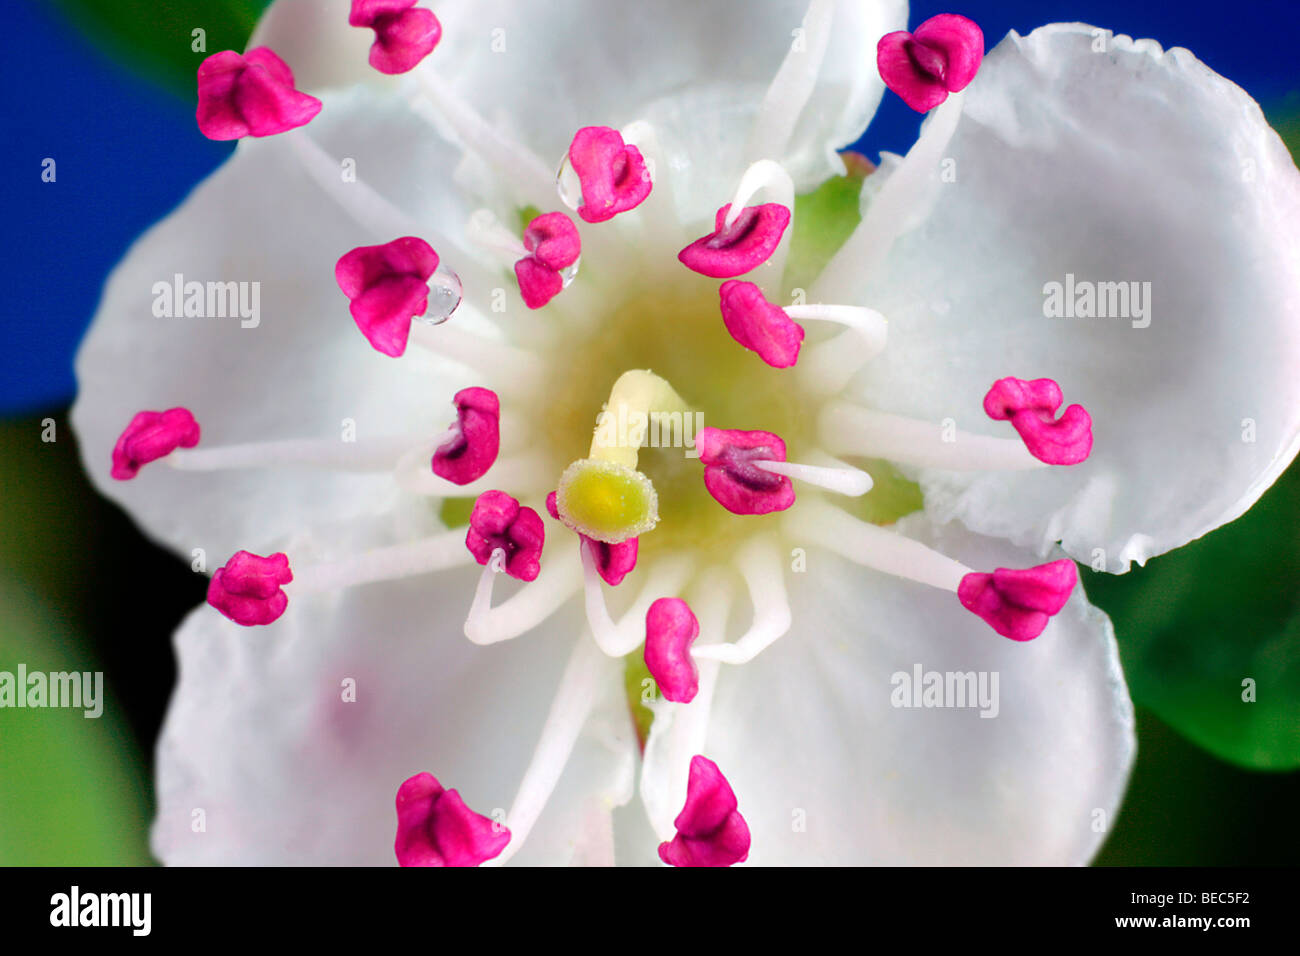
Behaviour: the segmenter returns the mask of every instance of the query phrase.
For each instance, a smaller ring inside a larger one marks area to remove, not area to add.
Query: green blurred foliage
[[[149,784],[139,747],[114,697],[113,674],[104,674],[104,710],[99,718],[86,718],[81,709],[0,709],[0,865],[148,865],[146,830],[150,811]],[[51,435],[40,419],[0,424],[0,483],[6,503],[0,521],[0,670],[15,673],[20,662],[29,671],[104,671],[86,636],[84,595],[94,587],[96,559],[85,534],[87,515],[97,503],[86,499],[67,431],[59,428]],[[42,435],[57,438],[55,442],[41,441]]]
[[[1132,697],[1195,742],[1225,760],[1256,769],[1285,770],[1300,767],[1300,464],[1294,464],[1241,519],[1123,576],[1090,573],[1084,576],[1087,594],[1112,617]],[[1295,156],[1300,145],[1300,98],[1292,96],[1271,113],[1274,125]],[[1253,701],[1245,699],[1248,682],[1253,682]]]
[[[47,0],[96,46],[129,68],[176,94],[192,100],[196,98],[195,76],[199,64],[210,54],[229,49],[243,51],[261,12],[270,0],[60,0]],[[204,30],[202,50],[195,51],[195,30]]]
[[[861,221],[859,202],[865,171],[864,160],[851,163],[849,175],[833,177],[811,192],[796,196],[789,256],[787,263],[786,284],[789,288],[807,289]]]
[[[1265,769],[1300,768],[1300,467],[1293,465],[1243,518],[1125,575],[1087,574],[1084,583],[1090,599],[1109,613],[1114,623],[1132,697],[1212,753],[1241,765]],[[1243,682],[1253,682],[1253,700],[1248,700]]]

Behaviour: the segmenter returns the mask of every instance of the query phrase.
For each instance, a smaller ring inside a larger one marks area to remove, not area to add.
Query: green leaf
[[[147,865],[148,786],[141,760],[106,685],[101,684],[102,715],[87,718],[84,708],[0,708],[0,866],[52,865],[101,866]],[[66,640],[66,628],[33,598],[31,590],[6,578],[0,578],[0,670],[16,677],[21,663],[29,675],[35,672],[94,672],[95,666],[76,641]]]
[[[1300,465],[1293,465],[1243,518],[1125,575],[1088,574],[1084,583],[1090,598],[1113,617],[1132,697],[1190,739],[1222,759],[1251,768],[1277,770],[1300,768]]]
[[[195,77],[198,66],[208,55],[227,49],[244,50],[259,15],[270,0],[169,0],[165,4],[152,0],[52,0],[54,4],[90,42],[132,70],[190,100],[196,99]],[[202,49],[196,36],[195,30],[202,30]]]
[[[865,171],[855,162],[850,175],[833,177],[811,192],[796,197],[789,258],[787,263],[786,284],[791,288],[807,289],[861,221],[859,202]]]

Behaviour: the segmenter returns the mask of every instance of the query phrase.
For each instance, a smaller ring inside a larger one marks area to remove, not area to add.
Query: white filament
[[[554,484],[555,470],[554,463],[540,450],[525,451],[515,456],[499,458],[484,476],[464,485],[457,485],[435,474],[431,469],[431,459],[439,443],[425,443],[405,453],[397,463],[394,473],[397,484],[405,490],[418,494],[441,498],[476,497],[484,491],[502,488],[508,489],[517,497],[546,491]]]
[[[770,159],[762,159],[749,166],[743,174],[731,201],[728,213],[724,220],[724,229],[731,228],[756,194],[766,189],[772,202],[777,202],[793,210],[794,190],[793,183],[788,173],[778,162]]]
[[[604,681],[617,680],[616,665],[599,651],[583,633],[578,639],[560,682],[533,754],[505,820],[505,825],[510,831],[510,841],[498,856],[486,862],[483,866],[501,866],[517,853],[524,843],[554,790],[572,753],[579,736],[593,709]]]
[[[455,94],[443,81],[429,60],[414,71],[422,91],[441,117],[466,147],[479,156],[499,173],[501,183],[505,183],[522,203],[547,208],[551,205],[554,189],[554,179],[546,165],[530,150],[500,133],[471,106]]]
[[[501,224],[493,212],[485,207],[477,210],[471,215],[466,228],[466,235],[472,243],[491,252],[503,262],[511,264],[528,255],[528,251],[519,236]]]
[[[694,647],[692,654],[697,661],[713,660],[731,664],[746,663],[789,631],[792,623],[792,616],[786,593],[782,554],[773,538],[765,536],[752,539],[737,553],[737,564],[746,584],[753,608],[753,620],[749,629],[733,643],[712,643]]]
[[[362,441],[344,441],[342,437],[327,439],[292,439],[177,450],[163,459],[168,465],[179,470],[198,471],[273,468],[292,466],[322,467],[343,471],[381,471],[393,468],[403,454],[422,439],[408,436],[379,438]]]
[[[512,395],[527,394],[539,388],[544,378],[544,362],[536,354],[501,341],[496,341],[451,324],[445,324],[435,327],[414,322],[411,328],[411,341],[445,358],[457,361],[480,372],[493,373],[497,391]]]
[[[789,210],[791,219],[783,233],[778,246],[767,260],[747,274],[762,290],[769,300],[777,296],[784,271],[793,231],[794,199],[794,185],[788,173],[779,163],[769,159],[763,159],[751,165],[742,176],[724,222],[724,229],[730,228],[738,219],[750,201],[760,191],[766,191],[768,201],[780,204]]]
[[[391,580],[435,572],[470,564],[474,558],[466,549],[464,532],[457,530],[415,541],[378,548],[337,561],[293,569],[294,579],[289,586],[295,592],[329,592],[368,583]]]
[[[819,435],[821,443],[833,453],[884,459],[906,465],[964,471],[1020,471],[1050,467],[1031,455],[1019,438],[1000,438],[957,431],[951,421],[945,425],[921,421],[866,408],[839,400],[825,404],[819,416]]]
[[[449,251],[461,250],[461,246],[446,234],[415,220],[360,178],[350,181],[343,181],[340,161],[325,151],[304,128],[284,134],[309,177],[350,217],[367,232],[374,243],[386,242],[405,236],[416,236],[424,239],[445,257]],[[466,257],[457,257],[456,269],[462,278],[478,287],[490,287],[492,281],[487,271],[481,265]]]
[[[471,642],[482,645],[491,644],[515,638],[541,624],[565,603],[580,587],[580,566],[574,558],[572,545],[562,546],[548,553],[537,578],[523,587],[519,592],[496,608],[491,607],[494,580],[499,572],[495,568],[503,567],[504,551],[496,548],[482,573],[464,627],[464,633]]]
[[[699,660],[699,688],[696,696],[688,705],[660,699],[651,704],[654,719],[645,747],[640,789],[647,816],[660,839],[669,841],[676,833],[672,822],[686,801],[690,762],[693,756],[704,753],[713,697],[720,665],[717,660]],[[692,605],[700,624],[701,640],[712,643],[724,635],[733,597],[728,575],[715,568],[701,577],[691,595]]]
[[[801,353],[797,372],[803,385],[817,395],[831,395],[842,391],[861,368],[886,347],[888,322],[881,313],[862,307],[835,305],[804,305],[787,307],[783,310],[794,320],[806,319],[827,321],[846,326],[846,330],[827,340],[804,348]]]
[[[887,340],[888,321],[880,312],[863,307],[839,305],[808,304],[784,307],[785,314],[797,321],[810,320],[830,322],[848,327],[845,331],[828,340],[803,348],[797,371],[804,385],[817,394],[835,394],[842,390],[862,367],[885,348]]]
[[[846,496],[855,497],[865,494],[871,490],[874,482],[868,473],[847,465],[840,467],[828,467],[779,461],[755,460],[750,463],[761,470],[817,486]]]
[[[788,532],[834,552],[857,564],[899,577],[955,592],[961,580],[971,569],[917,541],[856,518],[822,500],[813,498],[804,501],[782,517]]]
[[[687,582],[693,561],[685,557],[675,557],[657,563],[650,571],[637,597],[617,623],[613,621],[605,604],[601,581],[590,546],[584,542],[580,547],[584,576],[585,606],[588,624],[596,644],[605,654],[614,657],[622,657],[632,652],[645,640],[645,616],[651,604],[659,598],[677,594]]]

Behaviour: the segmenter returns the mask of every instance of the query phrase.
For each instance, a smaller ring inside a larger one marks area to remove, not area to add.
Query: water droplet
[[[578,275],[581,261],[581,256],[569,266],[563,269],[559,270],[563,285],[562,288],[568,288]]]
[[[566,153],[565,157],[558,170],[556,180],[557,192],[564,205],[575,212],[582,204],[581,182]]]
[[[447,321],[460,305],[463,297],[463,289],[461,281],[455,272],[439,268],[429,280],[428,307],[423,315],[414,318],[425,325],[435,326]]]

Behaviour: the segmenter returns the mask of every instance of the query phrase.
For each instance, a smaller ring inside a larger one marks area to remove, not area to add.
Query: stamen
[[[441,24],[430,10],[415,7],[416,0],[352,0],[349,24],[355,27],[368,27],[375,31],[375,39],[369,53],[369,64],[380,72],[391,75],[405,73],[412,69],[437,46],[442,34]]]
[[[577,229],[567,215],[560,212],[552,212],[535,217],[524,230],[523,244],[526,254],[515,263],[514,268],[523,300],[530,309],[542,308],[571,283],[577,274],[581,250],[581,240]]]
[[[467,237],[476,245],[494,252],[504,261],[511,262],[529,253],[521,239],[502,224],[491,210],[484,208],[479,208],[470,216],[466,229]]]
[[[419,222],[374,189],[362,177],[346,183],[339,174],[340,158],[326,152],[316,140],[305,132],[286,137],[303,169],[315,184],[347,215],[351,218],[375,240],[394,235],[413,235],[418,233],[437,248],[463,251],[461,241],[431,228],[427,222]],[[458,265],[460,275],[466,282],[475,286],[489,288],[498,281],[497,276],[469,256],[460,255]]]
[[[575,134],[566,159],[580,183],[582,202],[576,209],[580,217],[589,224],[604,222],[639,205],[650,195],[653,185],[642,154],[637,147],[626,144],[618,131],[608,127],[584,127]],[[573,200],[565,183],[565,170],[562,165],[558,178],[557,187],[562,200],[569,204]]]
[[[1074,465],[1086,460],[1090,453],[1093,442],[1091,417],[1084,407],[1076,404],[1068,407],[1058,420],[1053,417],[1064,400],[1058,383],[1050,379],[1025,380],[1005,378],[994,383],[984,399],[984,410],[993,420],[1010,420],[1030,453],[1039,460],[1051,465]]]
[[[721,313],[727,330],[737,342],[745,348],[755,352],[771,367],[787,368],[796,364],[805,333],[803,328],[783,309],[769,302],[755,283],[741,280],[728,280],[719,287]]]
[[[793,184],[789,175],[779,163],[770,159],[762,159],[751,164],[742,175],[723,222],[723,226],[728,230],[733,228],[746,210],[751,199],[760,191],[767,190],[774,194],[776,202],[788,210],[793,208]]]
[[[754,460],[752,464],[757,468],[779,475],[798,480],[844,495],[854,497],[866,494],[873,487],[873,480],[868,473],[847,465],[836,467],[817,466],[779,461]]]
[[[422,444],[402,456],[395,469],[394,476],[399,487],[412,493],[442,498],[474,497],[495,487],[508,487],[517,495],[524,496],[544,492],[553,481],[555,462],[542,449],[534,448],[514,456],[498,458],[491,468],[490,479],[485,475],[465,485],[457,485],[433,473],[430,467],[430,460],[438,445],[453,437],[449,433],[436,442]]]
[[[294,583],[295,592],[327,593],[367,584],[429,574],[466,565],[473,559],[465,547],[465,536],[460,530],[453,530],[417,540],[373,549],[338,560],[299,568]]]
[[[593,436],[589,457],[570,464],[560,478],[556,502],[559,519],[573,530],[599,541],[616,544],[651,530],[659,519],[657,494],[649,478],[637,470],[639,449],[648,438],[645,429],[628,429],[625,435],[611,435],[605,424],[609,416],[638,416],[648,422],[653,413],[691,413],[691,409],[666,380],[647,370],[631,370],[622,374],[615,383]]]
[[[1017,641],[1032,640],[1041,634],[1051,618],[1065,606],[1077,582],[1077,568],[1071,559],[1061,559],[1029,569],[997,569],[991,573],[970,573],[962,578],[957,593],[962,605],[979,616],[1001,635]]]
[[[500,174],[499,181],[510,186],[515,199],[523,205],[534,205],[541,208],[549,203],[553,188],[553,178],[546,165],[531,150],[501,134],[467,103],[456,95],[429,63],[424,63],[414,74],[423,93],[465,147],[479,156]]]
[[[400,866],[477,866],[499,855],[511,838],[511,831],[500,826],[490,818],[469,809],[455,789],[444,789],[432,773],[422,772],[409,778],[400,786],[396,796],[397,828],[394,849]]]
[[[480,386],[460,390],[454,397],[458,420],[452,424],[450,436],[439,444],[431,459],[431,469],[434,474],[456,485],[463,486],[482,477],[496,461],[500,442],[499,422],[500,402],[495,392]]]
[[[615,663],[604,656],[581,634],[570,657],[534,751],[506,818],[506,825],[511,836],[507,845],[491,865],[503,865],[520,850],[555,789],[595,704],[602,681],[610,679]]]
[[[744,578],[753,608],[753,618],[750,628],[733,643],[712,643],[696,647],[693,651],[695,660],[713,660],[731,664],[747,663],[788,632],[792,624],[792,616],[787,597],[782,556],[773,538],[764,536],[753,539],[742,547],[737,554],[737,566]]]
[[[828,375],[844,381],[824,387],[827,392],[838,392],[854,372],[885,347],[887,324],[881,313],[862,307],[834,305],[802,305],[782,307],[768,301],[757,284],[742,280],[730,280],[719,286],[720,306],[726,328],[739,344],[758,353],[767,364],[781,369],[796,365],[805,332],[796,319],[827,321],[850,327],[851,331],[812,349],[816,374],[805,376],[816,384]],[[835,363],[844,364],[844,352],[851,352],[853,365],[846,365],[847,376],[830,367],[825,356],[834,356]]]
[[[206,447],[192,451],[178,451],[166,458],[166,464],[178,470],[203,472],[248,469],[263,469],[299,466],[321,467],[342,471],[380,471],[393,468],[407,449],[418,439],[407,437],[385,437],[346,443],[339,438],[319,439],[295,439],[245,443],[216,447]]]
[[[557,544],[560,553],[552,553],[534,581],[496,608],[491,607],[493,583],[498,572],[506,567],[505,549],[496,549],[482,572],[464,627],[465,636],[475,644],[486,645],[512,639],[530,631],[541,624],[574,595],[581,585],[581,566],[573,552],[576,542],[570,539]]]
[[[686,583],[693,562],[683,556],[660,561],[651,569],[641,590],[632,604],[616,624],[610,616],[604,600],[590,542],[584,542],[580,547],[584,576],[585,608],[588,623],[597,646],[610,657],[621,657],[633,651],[641,644],[645,634],[645,616],[652,603],[665,593],[677,593]]]
[[[294,580],[285,553],[278,553],[263,557],[242,550],[235,553],[225,565],[215,571],[210,581],[206,601],[229,619],[243,626],[257,626],[270,624],[279,618],[287,608],[288,598],[281,586]]]
[[[585,569],[590,565],[593,572],[611,586],[617,586],[636,566],[640,539],[633,537],[619,543],[611,544],[593,539],[579,533],[584,546],[581,550]],[[546,509],[554,520],[560,520],[557,502],[557,493],[553,491],[546,498]],[[589,588],[588,597],[590,602],[591,593]]]
[[[543,522],[535,510],[523,506],[514,498],[504,492],[495,490],[485,492],[478,497],[472,510],[465,544],[480,565],[487,565],[491,557],[499,551],[504,553],[504,570],[511,576],[526,583],[535,580],[540,570],[540,558],[544,544],[545,532]]]
[[[728,866],[746,861],[751,843],[751,836],[745,821],[738,811],[738,802],[732,789],[716,764],[701,755],[697,755],[691,759],[686,803],[674,822],[677,833],[672,840],[661,844],[658,852],[662,861],[673,866]]]
[[[858,519],[816,497],[802,502],[800,509],[786,517],[786,530],[792,537],[822,546],[860,565],[899,577],[955,592],[966,575],[973,573],[971,569],[915,540]]]
[[[672,596],[655,600],[646,613],[644,658],[646,666],[666,700],[679,703],[690,703],[695,697],[699,688],[699,672],[690,654],[690,649],[700,632],[698,620],[684,600]]]
[[[196,112],[197,125],[204,136],[214,140],[227,140],[274,135],[307,124],[321,111],[322,103],[318,99],[295,89],[293,74],[289,66],[268,47],[256,47],[242,55],[232,50],[221,51],[206,58],[197,70],[198,105]]]
[[[119,437],[112,452],[111,477],[117,480],[132,480],[144,465],[169,455],[179,448],[193,448],[200,440],[200,428],[192,413],[184,407],[177,407],[160,412],[142,411],[135,415]]]
[[[509,395],[530,395],[538,389],[544,378],[544,365],[536,354],[501,341],[494,340],[454,325],[445,325],[435,329],[425,325],[416,325],[411,328],[412,339],[415,343],[445,358],[457,361],[485,375],[492,375],[498,383],[498,392]]]
[[[1022,441],[972,434],[955,430],[946,431],[944,426],[869,409],[843,401],[833,401],[824,405],[819,415],[818,431],[821,442],[832,454],[845,454],[884,459],[906,465],[961,471],[1022,471],[1045,467],[1044,463],[1031,455]]]
[[[768,464],[784,462],[786,457],[785,443],[778,435],[763,431],[723,430],[706,426],[696,435],[696,448],[705,467],[704,482],[711,495],[730,512],[742,515],[760,515],[787,509],[795,502],[795,494],[790,478],[758,465],[760,461]]]
[[[764,97],[750,135],[748,154],[755,159],[778,157],[784,154],[801,114],[813,91],[824,59],[830,36],[835,4],[832,0],[811,0],[802,22],[802,35],[805,41],[800,47],[792,44]]]
[[[413,321],[416,317],[433,326],[447,320],[459,305],[462,297],[460,282],[454,273],[444,271],[431,287],[429,281],[439,266],[439,257],[429,244],[419,237],[407,236],[382,245],[358,247],[338,259],[335,270],[336,282],[350,301],[350,311],[359,328],[376,350],[393,357],[404,355]],[[431,291],[436,296],[434,309],[428,309]]]
[[[640,792],[649,820],[660,839],[670,840],[677,834],[672,819],[688,794],[688,779],[691,756],[700,753],[706,746],[713,696],[720,667],[719,662],[698,657],[701,646],[697,643],[695,650],[699,669],[699,690],[694,700],[687,706],[660,699],[649,705],[654,715],[653,731],[644,747]],[[733,597],[731,575],[714,566],[698,577],[689,596],[692,607],[700,622],[702,639],[706,644],[721,639],[725,631]]]
[[[950,92],[960,92],[974,79],[983,58],[984,40],[982,30],[972,21],[956,14],[940,14],[925,21],[912,33],[899,31],[883,36],[878,43],[877,62],[882,81],[914,110],[924,113],[945,102]]]
[[[742,178],[733,201],[719,209],[715,221],[715,231],[695,241],[680,252],[678,258],[687,267],[703,275],[715,278],[735,278],[771,261],[768,274],[779,277],[784,267],[784,250],[788,249],[787,228],[790,222],[794,199],[793,182],[781,166],[772,160],[761,160],[748,168]],[[768,189],[778,200],[753,207],[745,205],[759,189]]]

